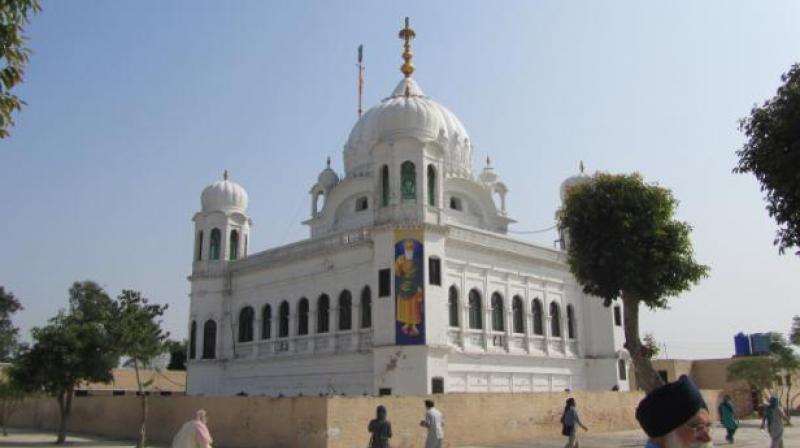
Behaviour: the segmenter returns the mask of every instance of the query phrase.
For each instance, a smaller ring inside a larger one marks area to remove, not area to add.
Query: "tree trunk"
[[[64,444],[66,440],[66,428],[71,408],[73,389],[69,388],[63,393],[58,396],[59,409],[60,415],[60,420],[59,424],[56,444]]]
[[[137,444],[137,448],[145,448],[146,444],[146,424],[148,407],[147,404],[147,396],[144,391],[142,385],[138,362],[134,357],[134,365],[136,376],[138,390],[140,395],[141,411],[141,418],[139,432],[139,440]]]
[[[637,385],[648,393],[665,383],[654,368],[648,356],[645,355],[639,333],[639,301],[623,291],[622,296],[624,315],[624,330],[626,341],[625,346],[629,353],[635,369],[636,379]]]

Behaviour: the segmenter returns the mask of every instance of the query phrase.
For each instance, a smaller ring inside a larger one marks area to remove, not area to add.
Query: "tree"
[[[567,192],[564,203],[559,213],[559,226],[567,235],[568,262],[572,272],[585,293],[599,297],[606,307],[619,298],[623,302],[624,318],[625,346],[631,355],[638,382],[645,391],[650,391],[663,383],[648,358],[639,336],[639,308],[641,303],[653,309],[667,308],[667,297],[678,295],[707,275],[709,268],[695,262],[689,236],[691,228],[688,224],[675,220],[673,216],[677,203],[668,189],[645,183],[640,175],[615,175],[598,173],[587,182],[573,186]]]
[[[660,348],[657,341],[652,333],[648,333],[642,338],[643,342],[643,348],[642,346],[643,354],[650,360],[657,357],[660,352]]]
[[[65,443],[67,425],[71,410],[72,400],[76,387],[83,382],[108,382],[112,380],[112,370],[119,361],[111,326],[112,320],[110,311],[112,302],[109,296],[94,281],[75,282],[69,290],[69,312],[60,312],[44,326],[32,329],[33,345],[19,354],[14,360],[9,370],[10,379],[28,392],[43,393],[55,397],[58,402],[60,418],[57,443]]]
[[[162,331],[159,318],[167,308],[167,305],[150,304],[147,298],[143,297],[140,292],[131,290],[123,290],[114,304],[114,311],[115,321],[114,326],[115,342],[121,355],[129,358],[129,362],[134,366],[141,405],[140,435],[137,447],[142,448],[146,446],[146,426],[148,398],[144,389],[152,384],[152,379],[148,381],[143,381],[139,369],[150,366],[153,359],[166,351],[166,340],[169,334]]]
[[[5,291],[4,287],[0,286],[0,361],[8,361],[11,355],[16,349],[18,342],[18,335],[19,331],[13,324],[11,320],[11,315],[23,308],[17,298],[16,299],[11,291]]]
[[[774,332],[770,334],[770,344],[769,348],[774,370],[780,379],[779,384],[782,384],[785,391],[785,412],[788,418],[791,418],[791,405],[793,398],[791,394],[792,388],[792,377],[800,372],[800,358],[782,334]]]
[[[8,130],[13,125],[12,112],[21,110],[25,102],[10,92],[13,87],[22,82],[25,68],[30,52],[25,46],[26,38],[24,34],[23,26],[27,24],[31,15],[41,10],[39,0],[0,0],[0,53],[0,60],[4,64],[0,70],[0,139],[10,136]]]
[[[751,357],[738,360],[728,366],[727,371],[728,381],[744,381],[750,386],[751,390],[756,391],[760,394],[765,390],[770,390],[778,380],[778,376],[775,370],[772,360],[768,357]]]
[[[775,219],[779,227],[773,242],[779,249],[779,253],[784,253],[785,249],[798,248],[795,254],[800,255],[800,197],[797,193],[800,189],[800,179],[797,175],[800,170],[800,93],[800,64],[795,64],[780,78],[783,83],[778,89],[774,97],[766,101],[760,106],[753,106],[749,116],[740,121],[740,129],[748,139],[743,147],[736,153],[739,158],[738,165],[732,170],[736,173],[752,173],[761,185],[761,190],[765,193],[769,215]]]
[[[185,340],[180,341],[168,340],[166,343],[167,350],[169,351],[170,357],[167,367],[168,370],[186,370],[187,350],[187,341]]]

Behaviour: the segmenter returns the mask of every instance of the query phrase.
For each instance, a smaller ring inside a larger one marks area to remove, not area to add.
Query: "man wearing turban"
[[[712,424],[707,406],[697,386],[686,375],[682,375],[678,381],[664,385],[652,391],[640,402],[636,411],[636,417],[649,439],[645,448],[701,448],[713,446],[711,435]]]

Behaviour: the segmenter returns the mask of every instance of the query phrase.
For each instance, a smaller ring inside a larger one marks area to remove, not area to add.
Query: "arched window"
[[[263,307],[262,312],[262,318],[261,339],[271,339],[271,321],[272,315],[271,306],[268,304]]]
[[[366,210],[368,209],[368,198],[366,197],[361,197],[356,199],[355,206],[355,210],[356,212]]]
[[[210,239],[210,260],[220,260],[221,238],[221,233],[218,228],[214,228],[211,232]]]
[[[536,297],[532,302],[533,328],[533,333],[536,335],[543,335],[544,331],[543,318],[544,318],[542,305],[541,301]]]
[[[348,330],[352,329],[352,300],[351,293],[347,290],[345,290],[340,293],[338,306],[339,308],[338,330]]]
[[[410,161],[402,162],[401,169],[401,199],[416,199],[416,175],[414,163]]]
[[[384,165],[381,170],[381,205],[385,207],[389,205],[390,192],[389,171],[388,166]]]
[[[235,260],[238,258],[239,236],[239,232],[236,230],[232,230],[230,235],[229,248],[229,260]]]
[[[618,375],[620,380],[627,380],[627,368],[625,360],[621,359],[619,360],[618,361]]]
[[[567,331],[569,339],[575,339],[575,322],[574,309],[571,304],[567,306]]]
[[[327,333],[329,330],[329,315],[330,301],[327,295],[323,294],[318,298],[317,305],[317,333]]]
[[[290,309],[289,305],[287,301],[283,301],[279,308],[279,320],[278,337],[289,337],[289,329]]]
[[[555,302],[550,302],[550,318],[551,332],[551,336],[557,337],[561,337],[561,333],[560,310],[558,304]]]
[[[201,261],[202,259],[203,245],[203,233],[204,232],[200,231],[197,234],[196,240],[195,255],[195,260],[197,261]]]
[[[469,291],[469,329],[483,329],[482,320],[482,312],[481,295],[477,290],[473,289]]]
[[[504,312],[503,297],[498,293],[496,292],[492,294],[491,302],[492,308],[492,329],[495,331],[504,331]]]
[[[239,318],[238,339],[239,342],[249,342],[253,340],[253,327],[254,313],[253,308],[248,306],[242,309],[239,314]]]
[[[309,330],[309,301],[304,297],[299,300],[298,306],[297,316],[298,320],[298,335],[307,335]]]
[[[204,323],[203,348],[202,359],[214,359],[216,355],[216,325],[215,321],[210,319]]]
[[[524,316],[523,301],[520,296],[514,296],[512,302],[513,326],[513,333],[525,333],[524,324]]]
[[[428,191],[428,204],[431,206],[435,206],[436,192],[436,171],[433,165],[428,165],[427,171]]]
[[[361,315],[361,328],[371,328],[371,320],[372,315],[371,302],[371,290],[369,286],[365,286],[362,290],[361,297],[361,305],[360,309]]]
[[[450,286],[448,293],[448,299],[449,321],[449,327],[459,327],[459,317],[458,294],[458,289],[454,286]]]
[[[189,354],[189,359],[196,359],[196,351],[197,325],[196,321],[191,321],[190,331]]]

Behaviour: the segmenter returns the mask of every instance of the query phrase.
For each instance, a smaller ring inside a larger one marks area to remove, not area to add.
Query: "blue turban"
[[[706,404],[698,388],[689,377],[683,375],[675,382],[666,384],[650,392],[639,404],[636,411],[636,417],[643,429],[649,437],[654,438],[663,436],[685,423],[701,409],[708,409]]]

